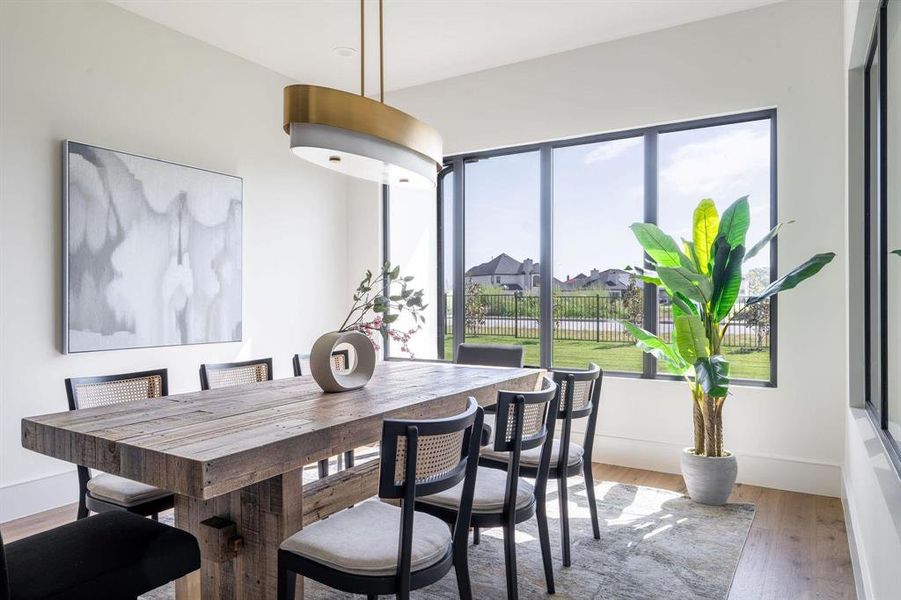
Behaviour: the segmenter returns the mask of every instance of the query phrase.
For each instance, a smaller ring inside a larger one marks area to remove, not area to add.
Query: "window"
[[[659,376],[654,359],[638,350],[620,322],[628,320],[665,337],[671,335],[672,317],[668,298],[636,279],[624,268],[642,263],[643,253],[628,227],[635,222],[654,222],[677,236],[690,226],[691,212],[701,198],[712,197],[722,209],[740,196],[748,195],[753,214],[749,239],[760,239],[775,223],[775,109],[446,158],[446,175],[438,190],[441,263],[436,278],[444,284],[438,304],[443,326],[438,328],[439,358],[452,361],[454,347],[463,341],[524,345],[526,365],[549,367],[583,367],[594,361],[608,373],[650,378]],[[775,303],[734,325],[726,347],[737,381],[775,384]],[[775,275],[775,243],[755,257],[744,292],[749,295],[771,282]],[[453,298],[452,282],[458,282],[460,298]]]
[[[864,85],[864,180],[865,336],[866,397],[868,408],[887,445],[895,450],[893,454],[897,465],[901,470],[901,452],[898,445],[901,440],[901,122],[894,117],[901,102],[901,79],[897,65],[901,65],[901,1],[889,0],[881,4],[865,70]]]

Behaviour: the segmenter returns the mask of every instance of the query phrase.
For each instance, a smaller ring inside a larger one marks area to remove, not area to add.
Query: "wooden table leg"
[[[178,600],[224,600],[275,599],[277,595],[277,550],[282,541],[303,527],[302,470],[296,470],[209,500],[201,500],[184,496],[176,496],[175,509],[176,526],[191,533],[200,540],[211,539],[200,522],[215,516],[234,521],[241,543],[236,557],[220,562],[212,559],[218,555],[201,541],[201,568],[198,578],[195,573],[176,582],[176,596]],[[302,578],[298,577],[298,598],[302,598]]]

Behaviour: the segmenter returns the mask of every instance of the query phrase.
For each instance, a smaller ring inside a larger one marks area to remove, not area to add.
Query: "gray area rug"
[[[601,532],[601,540],[593,539],[584,480],[572,477],[569,481],[570,516],[573,564],[569,569],[562,566],[559,542],[559,512],[554,483],[549,486],[548,510],[557,599],[637,600],[670,599],[726,600],[755,512],[754,505],[740,504],[712,507],[696,504],[677,493],[655,488],[607,482],[596,482]],[[470,546],[470,567],[474,598],[482,600],[506,599],[502,537],[500,529],[483,531],[480,546]],[[520,598],[547,600],[535,518],[518,526],[516,540]],[[412,595],[418,599],[458,599],[455,575],[452,570],[442,581]],[[314,582],[306,581],[305,600],[341,600],[360,597],[333,591]],[[170,600],[174,595],[171,584],[142,597],[148,600]]]

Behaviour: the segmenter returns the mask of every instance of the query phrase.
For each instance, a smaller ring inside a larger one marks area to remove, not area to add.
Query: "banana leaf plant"
[[[656,357],[670,372],[684,378],[690,387],[693,403],[694,453],[700,456],[719,457],[724,456],[723,443],[722,409],[729,392],[729,362],[722,352],[722,342],[730,325],[746,309],[794,287],[817,273],[835,257],[833,252],[817,254],[736,307],[743,276],[742,266],[767,246],[787,223],[780,223],[748,249],[745,238],[750,225],[749,203],[746,196],[737,200],[720,215],[711,199],[703,199],[693,212],[693,240],[682,240],[682,246],[655,225],[647,223],[635,223],[630,227],[647,256],[649,268],[627,267],[644,281],[665,290],[671,300],[674,319],[674,333],[671,343],[631,323],[623,321],[622,325],[634,336],[640,349]]]

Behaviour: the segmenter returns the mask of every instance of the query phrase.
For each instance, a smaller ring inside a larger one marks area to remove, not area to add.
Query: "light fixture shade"
[[[386,184],[423,188],[434,187],[442,158],[442,139],[435,129],[401,111],[365,97],[335,89],[308,85],[291,85],[284,89],[284,129],[290,136],[291,147],[295,154],[315,164],[349,175]]]

